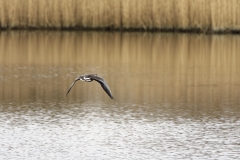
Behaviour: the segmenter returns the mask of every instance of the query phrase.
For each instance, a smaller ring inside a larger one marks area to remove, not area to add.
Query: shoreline
[[[154,28],[150,29],[138,28],[113,28],[109,27],[103,28],[92,28],[74,27],[64,27],[60,28],[54,27],[18,27],[6,28],[8,27],[2,28],[0,26],[0,32],[5,31],[96,31],[119,32],[153,32],[172,33],[187,33],[192,34],[190,33],[207,34],[240,34],[240,30],[214,30],[190,29],[176,29],[178,28],[170,29],[164,29]]]

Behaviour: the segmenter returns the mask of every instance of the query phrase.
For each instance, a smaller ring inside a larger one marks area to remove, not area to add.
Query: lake
[[[89,160],[98,159],[225,159],[239,159],[240,153],[240,35],[208,35],[202,34],[126,32],[58,31],[5,31],[0,33],[0,152],[0,159],[85,159]],[[96,81],[90,83],[78,81],[66,98],[66,92],[77,76],[90,73],[95,73],[104,78],[107,82],[115,99],[111,100],[101,87]]]

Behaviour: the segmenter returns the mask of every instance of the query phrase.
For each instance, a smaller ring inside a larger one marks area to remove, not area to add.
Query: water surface
[[[11,32],[0,32],[0,155],[0,159],[124,159],[238,159],[240,155],[240,77],[240,36],[224,35],[174,34],[153,33],[87,32],[45,32],[41,31],[25,32],[15,31]],[[73,80],[78,76],[86,73],[96,73],[104,78],[108,83],[115,98],[112,101],[97,82],[77,82],[66,98],[66,93]]]

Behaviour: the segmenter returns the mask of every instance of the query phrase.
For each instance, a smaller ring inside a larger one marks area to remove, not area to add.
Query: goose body
[[[100,84],[104,90],[109,96],[112,100],[114,97],[112,95],[111,91],[109,87],[104,79],[98,76],[96,75],[98,74],[85,74],[87,75],[82,75],[76,78],[70,87],[66,95],[67,97],[67,95],[70,91],[75,83],[75,82],[79,80],[87,82],[92,82],[94,80],[100,83]]]

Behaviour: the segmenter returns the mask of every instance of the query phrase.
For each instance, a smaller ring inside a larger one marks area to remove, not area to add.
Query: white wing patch
[[[91,82],[91,79],[86,77],[83,77],[84,80],[88,82]]]

